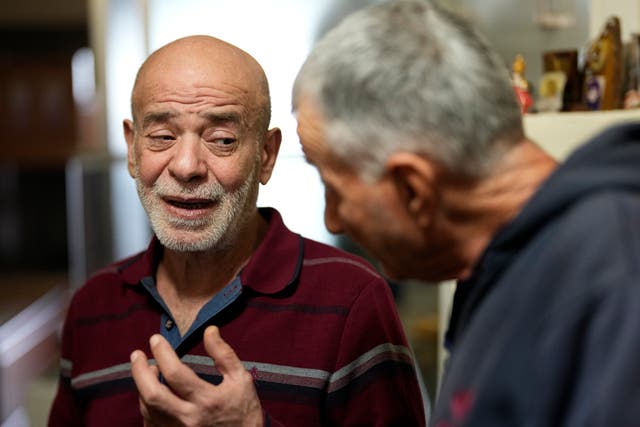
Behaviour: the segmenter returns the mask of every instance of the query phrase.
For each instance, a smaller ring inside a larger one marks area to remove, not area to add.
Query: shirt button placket
[[[174,323],[172,319],[168,318],[165,322],[165,325],[164,325],[167,330],[171,330],[174,325]]]

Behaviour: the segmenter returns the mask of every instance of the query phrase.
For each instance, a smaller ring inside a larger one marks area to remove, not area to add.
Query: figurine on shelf
[[[525,77],[526,63],[523,56],[519,54],[517,54],[512,64],[512,85],[521,108],[521,112],[524,114],[528,112],[534,102],[531,94],[531,86],[529,82]]]
[[[625,109],[629,109],[640,108],[640,91],[638,90],[629,90],[625,95],[623,108]]]
[[[580,111],[585,109],[583,101],[583,71],[581,67],[578,67],[578,49],[565,49],[563,50],[552,50],[543,52],[543,73],[552,72],[561,72],[565,74],[566,83],[565,81],[561,111]],[[540,87],[539,92],[543,90]]]
[[[640,108],[640,33],[631,33],[631,39],[628,45],[627,78],[627,85],[624,100],[623,108],[627,109]]]
[[[620,23],[618,17],[610,17],[598,39],[588,47],[585,68],[584,95],[586,106],[592,110],[607,110],[620,108],[622,98],[622,45],[620,33]]]
[[[563,109],[563,96],[565,91],[565,87],[567,79],[565,73],[561,71],[549,71],[544,73],[540,79],[538,93],[539,95],[536,104],[536,108],[538,112],[557,112]]]

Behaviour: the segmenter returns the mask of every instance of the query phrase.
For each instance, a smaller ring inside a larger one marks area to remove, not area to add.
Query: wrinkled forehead
[[[150,56],[142,66],[137,76],[132,95],[132,106],[134,115],[143,105],[156,99],[161,96],[173,93],[188,97],[204,92],[213,95],[228,96],[235,97],[249,108],[262,108],[268,100],[268,88],[265,75],[261,68],[253,58],[244,52],[232,46],[221,43],[178,43],[162,48]]]
[[[135,85],[133,94],[135,102],[140,102],[158,90],[174,89],[180,91],[197,90],[201,88],[231,88],[235,91],[247,94],[258,92],[257,79],[240,66],[233,66],[228,62],[217,63],[208,58],[188,57],[181,59],[177,58],[170,58],[166,61],[156,61],[147,64],[142,68]]]

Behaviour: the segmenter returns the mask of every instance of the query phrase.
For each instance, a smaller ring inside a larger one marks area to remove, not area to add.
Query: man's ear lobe
[[[268,182],[272,174],[281,144],[282,136],[279,128],[274,128],[267,131],[262,149],[261,158],[260,182],[264,185]]]
[[[135,175],[135,155],[134,151],[135,129],[134,125],[131,120],[125,119],[123,122],[123,129],[125,140],[127,144],[127,149],[128,171],[133,178]]]
[[[428,159],[423,156],[414,153],[404,152],[392,154],[388,160],[386,166],[389,173],[393,178],[398,188],[399,193],[403,199],[405,207],[409,216],[421,227],[427,227],[431,221],[432,213],[437,201],[436,196],[435,185],[436,175],[433,163]]]

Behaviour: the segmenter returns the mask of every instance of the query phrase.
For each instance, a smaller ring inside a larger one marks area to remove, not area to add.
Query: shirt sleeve
[[[389,426],[393,425],[414,426],[425,426],[424,406],[413,359],[388,285],[382,278],[376,278],[364,288],[351,307],[339,345],[336,367],[330,379],[326,403],[329,425],[342,426]]]
[[[568,266],[558,268],[559,272],[546,270],[544,277],[557,287],[570,290],[553,299],[557,304],[546,318],[540,333],[543,338],[538,355],[541,367],[537,373],[539,381],[538,393],[545,396],[551,405],[546,425],[579,426],[626,426],[637,425],[640,418],[640,334],[638,330],[640,323],[640,265],[637,258],[640,253],[640,234],[637,227],[638,203],[631,197],[599,193],[586,202],[563,224],[562,232],[568,235],[551,256],[564,256],[561,261]],[[566,254],[578,254],[571,257]]]

